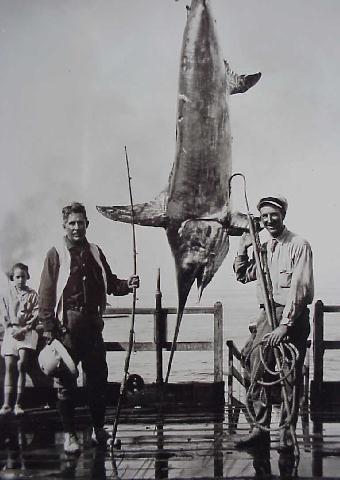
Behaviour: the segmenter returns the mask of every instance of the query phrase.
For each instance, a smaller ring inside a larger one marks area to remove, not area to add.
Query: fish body
[[[180,306],[184,302],[196,278],[200,295],[218,269],[229,249],[229,240],[227,231],[221,224],[213,221],[187,220],[209,217],[219,212],[228,202],[228,183],[231,173],[231,135],[227,97],[229,96],[225,66],[220,50],[213,19],[208,2],[196,1],[192,2],[183,36],[180,65],[176,133],[176,156],[169,183],[167,214],[172,221],[166,232],[176,264]]]
[[[227,97],[229,96],[225,65],[221,55],[213,20],[208,3],[195,0],[192,4],[184,32],[180,64],[176,132],[177,132],[176,155],[174,166],[169,183],[167,214],[173,219],[183,220],[202,217],[218,211],[228,202],[228,183],[231,173],[231,135]]]

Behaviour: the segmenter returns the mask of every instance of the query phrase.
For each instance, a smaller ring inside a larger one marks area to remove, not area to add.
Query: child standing
[[[27,350],[31,349],[35,350],[37,345],[38,335],[35,329],[38,319],[38,296],[36,292],[25,284],[30,278],[27,265],[20,263],[16,263],[12,268],[9,277],[11,281],[9,285],[8,293],[0,299],[0,319],[5,329],[3,341],[1,349],[1,354],[5,359],[4,403],[0,410],[0,414],[4,415],[12,411],[12,398],[16,392],[16,401],[14,407],[14,414],[18,415],[24,413],[22,405],[26,376]]]

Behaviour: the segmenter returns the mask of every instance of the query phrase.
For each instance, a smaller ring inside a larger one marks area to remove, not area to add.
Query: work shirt
[[[0,314],[1,322],[5,328],[12,325],[25,326],[33,329],[36,325],[38,314],[38,295],[34,290],[27,286],[22,289],[17,288],[12,282],[9,286],[7,294],[1,297],[0,306]]]
[[[105,292],[105,286],[102,272],[100,267],[94,258],[90,250],[90,245],[86,239],[82,245],[73,245],[66,236],[65,243],[70,255],[70,274],[63,292],[63,301],[64,309],[84,307],[95,310],[100,308],[102,304],[103,295],[109,294],[120,295],[126,295],[132,291],[128,286],[127,280],[122,280],[118,278],[112,272],[101,249],[98,247],[101,262],[105,270],[107,283],[107,292]],[[47,254],[41,276],[39,291],[39,317],[44,323],[44,327],[46,331],[51,331],[55,325],[55,311],[57,299],[57,286],[60,263],[59,256],[56,248],[52,247]]]
[[[281,324],[292,326],[305,307],[313,301],[314,289],[312,251],[308,242],[285,227],[279,238],[272,238],[263,245],[266,249],[268,266],[272,284],[273,294],[273,298],[276,304],[284,306]],[[247,283],[257,279],[256,270],[256,264],[254,256],[250,259],[247,254],[236,256],[234,263],[234,269],[237,280],[243,283]],[[258,281],[257,288],[257,296],[259,304],[264,304],[260,283]]]

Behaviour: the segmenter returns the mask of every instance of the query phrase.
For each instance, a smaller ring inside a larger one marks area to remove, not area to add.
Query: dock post
[[[223,464],[224,466],[223,457],[223,420],[218,420],[220,421],[214,422],[214,479],[223,479]]]
[[[154,340],[156,347],[156,384],[163,384],[163,354],[162,350],[165,339],[165,325],[164,317],[162,313],[162,295],[160,287],[160,269],[158,269],[157,280],[157,284],[155,297],[156,307],[155,305],[154,324]]]
[[[322,301],[318,300],[315,305],[314,315],[313,330],[313,349],[314,371],[314,384],[317,391],[316,398],[321,399],[322,392],[323,374],[323,364],[324,348],[323,344],[324,338],[324,306]]]
[[[234,417],[233,412],[234,414],[233,401],[233,371],[234,367],[233,362],[233,344],[231,340],[227,340],[228,352],[228,371],[227,384],[228,406],[228,421],[229,433],[235,433],[234,422]]]
[[[214,303],[214,382],[223,382],[223,308],[221,302]]]

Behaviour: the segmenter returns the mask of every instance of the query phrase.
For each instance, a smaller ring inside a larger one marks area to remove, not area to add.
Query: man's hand
[[[127,281],[128,287],[131,289],[135,288],[139,288],[140,284],[140,280],[138,275],[133,275],[129,277]]]
[[[252,244],[252,242],[250,234],[245,232],[242,235],[240,238],[238,250],[238,255],[243,255],[247,254],[247,250]]]
[[[288,327],[285,325],[280,325],[265,337],[268,341],[268,344],[273,347],[273,346],[277,346],[287,335],[288,331]]]

